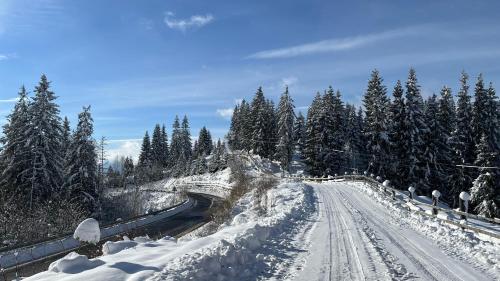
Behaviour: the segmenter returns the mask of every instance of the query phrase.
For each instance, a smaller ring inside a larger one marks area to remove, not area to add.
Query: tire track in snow
[[[446,267],[448,266],[444,264],[439,260],[446,258],[440,256],[440,259],[435,258],[426,253],[421,249],[423,245],[418,245],[406,237],[406,235],[399,230],[397,225],[390,224],[386,220],[382,219],[380,213],[377,213],[367,207],[364,200],[362,202],[356,197],[355,193],[360,191],[352,190],[352,186],[347,189],[343,186],[338,186],[332,185],[331,188],[337,193],[353,208],[357,205],[356,209],[361,215],[364,218],[380,233],[394,246],[410,260],[413,266],[418,269],[418,275],[424,275],[427,280],[476,280],[477,276],[469,274],[464,279]],[[376,206],[378,209],[383,210],[386,216],[390,216],[382,206]],[[374,202],[369,202],[373,207]],[[349,195],[344,194],[349,191]]]

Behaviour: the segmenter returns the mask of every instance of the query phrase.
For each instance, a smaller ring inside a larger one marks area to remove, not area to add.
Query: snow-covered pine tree
[[[345,139],[345,141],[343,150],[345,151],[346,159],[345,159],[347,167],[354,169],[355,171],[359,169],[362,162],[363,153],[362,149],[363,143],[363,132],[359,122],[356,108],[354,105],[346,104]]]
[[[425,115],[425,119],[428,129],[423,135],[425,146],[425,148],[422,159],[424,161],[426,185],[430,187],[433,190],[439,190],[445,198],[449,196],[448,188],[446,186],[449,174],[447,174],[443,167],[442,163],[450,163],[450,159],[447,146],[447,134],[441,125],[437,98],[435,93],[426,100]],[[446,87],[442,89],[442,93],[450,90]]]
[[[131,157],[126,157],[124,162],[123,171],[123,176],[126,180],[126,178],[132,176],[134,173],[134,165],[133,161]]]
[[[366,170],[368,166],[368,162],[369,158],[366,156],[368,156],[367,143],[366,138],[364,134],[365,129],[364,128],[365,126],[363,108],[359,107],[357,114],[357,126],[358,126],[361,133],[359,137],[360,137],[359,156],[357,163],[358,161],[358,170],[362,171]]]
[[[209,131],[204,125],[200,130],[198,140],[198,151],[196,156],[200,156],[203,155],[207,156],[211,154],[213,147],[213,145],[211,135]]]
[[[453,150],[453,163],[462,164],[472,164],[475,160],[475,145],[473,128],[471,123],[472,117],[472,111],[471,98],[468,93],[469,87],[467,83],[468,75],[464,72],[462,72],[460,80],[461,87],[457,95],[458,99],[456,109],[456,125],[451,137],[451,146]],[[454,194],[464,191],[468,191],[472,183],[473,170],[460,168],[451,180],[452,192]]]
[[[70,126],[70,123],[67,117],[65,117],[63,121],[62,140],[61,146],[62,154],[65,157],[68,151],[70,145],[72,141],[71,137],[72,137]]]
[[[456,127],[456,116],[455,103],[452,96],[451,89],[445,86],[440,93],[438,112],[438,123],[441,130],[439,134],[439,142],[442,146],[439,150],[437,156],[437,161],[441,166],[444,173],[442,180],[442,191],[444,191],[444,199],[454,204],[458,204],[458,196],[461,191],[461,185],[460,181],[457,181],[461,175],[460,169],[453,164],[458,162],[453,149],[454,138],[453,133]]]
[[[252,133],[251,142],[251,147],[254,153],[263,157],[266,157],[266,142],[271,140],[266,139],[266,135],[267,125],[268,120],[266,120],[267,116],[267,106],[265,98],[261,87],[259,87],[252,101],[251,106],[251,129]]]
[[[90,106],[82,108],[84,109],[78,116],[78,123],[69,148],[66,161],[67,165],[65,169],[65,180],[64,187],[65,191],[69,193],[70,197],[80,203],[89,214],[95,213],[99,207],[98,177],[97,172],[97,158],[95,142],[92,136],[93,132],[93,120],[90,111]]]
[[[240,106],[237,104],[234,109],[232,114],[230,126],[229,131],[227,137],[229,146],[234,150],[239,150],[242,148],[241,141],[241,134],[242,134],[241,130],[240,117],[241,119],[240,110]]]
[[[334,93],[333,88],[330,86],[327,92],[323,95],[323,99],[321,113],[320,122],[324,131],[321,134],[321,143],[322,151],[321,155],[324,166],[323,174],[328,175],[341,174],[345,156],[342,151],[344,142],[345,112],[344,106],[341,100],[340,92]]]
[[[311,105],[308,110],[307,114],[306,129],[306,134],[304,150],[304,154],[306,162],[308,165],[309,173],[314,176],[322,175],[323,171],[323,164],[320,157],[321,149],[321,133],[324,131],[320,122],[321,113],[322,107],[322,98],[319,91],[314,98]]]
[[[163,165],[162,166],[164,156],[162,138],[162,133],[161,128],[159,124],[156,124],[153,133],[151,141],[151,162],[153,167],[156,168],[161,169]]]
[[[390,172],[390,145],[388,135],[388,115],[390,104],[390,102],[386,94],[386,88],[383,84],[383,80],[378,71],[374,70],[371,75],[364,97],[363,102],[365,109],[365,135],[367,143],[367,148],[368,152],[371,156],[370,163],[368,168],[370,172],[383,177],[387,176]]]
[[[239,117],[240,131],[239,136],[241,149],[248,151],[252,150],[253,127],[253,123],[252,110],[250,105],[247,101],[243,99],[240,105]]]
[[[277,112],[275,108],[274,102],[271,100],[266,100],[265,108],[264,111],[265,129],[264,131],[265,135],[264,137],[265,141],[263,144],[264,148],[264,152],[263,156],[269,159],[273,159],[276,153],[276,147],[278,138],[277,137]]]
[[[26,133],[28,137],[26,146],[31,148],[31,164],[23,173],[23,177],[29,179],[30,191],[30,207],[33,201],[48,199],[61,189],[63,174],[63,157],[61,147],[62,130],[61,119],[59,115],[59,106],[55,103],[56,97],[54,93],[50,89],[50,83],[45,75],[42,75],[39,84],[35,88],[35,94],[29,108],[30,122],[29,120]]]
[[[406,158],[407,171],[405,174],[408,180],[408,184],[413,186],[419,191],[428,195],[431,190],[425,179],[426,167],[427,162],[423,157],[425,150],[425,143],[423,138],[428,130],[425,120],[423,111],[424,107],[423,100],[421,95],[415,70],[411,67],[406,85],[406,119],[408,138],[408,155]]]
[[[290,170],[290,165],[292,158],[293,148],[294,144],[293,139],[293,132],[295,115],[294,110],[293,100],[290,96],[288,90],[288,86],[286,86],[285,91],[280,97],[280,101],[278,105],[278,142],[276,150],[277,150],[277,158],[280,162],[283,172],[287,171],[288,173]]]
[[[27,171],[32,165],[32,159],[31,148],[27,145],[29,124],[30,120],[29,104],[28,95],[24,86],[22,86],[18,95],[18,100],[13,111],[7,118],[8,122],[4,125],[3,130],[4,135],[2,139],[2,145],[3,145],[1,157],[2,168],[1,181],[1,189],[0,198],[5,202],[9,202],[16,194],[28,196],[31,187],[29,179],[23,172]]]
[[[492,83],[490,82],[487,92],[488,94],[488,102],[487,107],[489,119],[486,128],[487,128],[489,141],[491,146],[495,152],[500,153],[500,120],[499,101]]]
[[[168,166],[169,157],[170,157],[168,140],[168,136],[167,134],[165,125],[163,123],[161,131],[161,135],[162,159],[161,164],[162,162],[162,167],[165,168]]]
[[[474,207],[474,211],[482,215],[489,217],[500,217],[500,189],[497,187],[500,185],[499,178],[500,178],[498,170],[490,169],[486,168],[498,165],[499,159],[499,154],[493,150],[487,136],[484,133],[477,147],[478,156],[474,164],[482,167],[480,174],[475,180],[471,189],[471,202]]]
[[[190,162],[192,158],[192,147],[191,136],[189,126],[189,122],[187,116],[184,116],[181,126],[181,153],[180,157],[177,162],[177,174],[180,175],[186,174],[188,171],[188,167],[190,166]]]
[[[479,74],[475,87],[474,94],[474,100],[472,114],[472,124],[474,139],[476,146],[478,145],[482,136],[484,135],[487,137],[489,136],[488,127],[491,120],[490,112],[489,107],[489,100],[488,92],[485,88],[483,79],[482,74]]]
[[[298,153],[302,155],[304,150],[306,132],[305,119],[302,113],[303,112],[299,112],[294,123],[294,135],[293,133],[294,138],[294,142]]]
[[[391,146],[392,164],[392,172],[391,174],[394,182],[399,188],[406,189],[407,184],[407,179],[405,174],[407,171],[406,165],[407,165],[406,159],[407,155],[408,144],[407,140],[408,136],[406,121],[406,107],[404,99],[404,91],[400,80],[398,80],[393,91],[393,100],[390,109],[390,117],[389,134]]]
[[[138,166],[143,169],[146,169],[148,172],[151,167],[152,163],[151,143],[148,131],[146,131],[142,142],[141,149],[138,162]]]
[[[174,167],[178,162],[181,156],[182,152],[182,139],[180,126],[180,122],[178,116],[176,115],[173,123],[172,140],[171,138],[170,153],[169,163],[168,167]]]

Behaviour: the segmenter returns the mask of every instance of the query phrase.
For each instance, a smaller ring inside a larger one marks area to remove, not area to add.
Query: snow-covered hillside
[[[143,238],[132,241],[127,240],[103,245],[114,250],[104,249],[105,252],[112,253],[89,261],[84,257],[72,254],[50,266],[50,270],[31,277],[25,280],[142,280],[146,279],[157,280],[234,280],[237,276],[251,281],[258,277],[282,279],[288,272],[288,265],[293,262],[300,244],[296,244],[301,238],[296,236],[314,210],[315,206],[312,189],[304,184],[284,183],[267,192],[267,206],[258,206],[255,200],[254,191],[244,196],[238,203],[234,211],[232,220],[225,224],[214,234],[202,238],[177,240],[168,237],[155,241]],[[262,213],[263,208],[268,210]]]

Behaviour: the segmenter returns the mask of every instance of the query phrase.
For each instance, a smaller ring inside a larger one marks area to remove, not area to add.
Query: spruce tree
[[[484,133],[477,147],[478,156],[474,164],[485,168],[482,168],[471,189],[471,202],[474,207],[474,209],[477,213],[491,218],[494,217],[500,217],[500,191],[498,187],[500,183],[500,176],[498,170],[488,168],[499,164],[499,154],[492,148],[487,136]]]
[[[374,70],[371,75],[363,101],[366,116],[365,119],[365,135],[367,143],[367,149],[371,157],[369,161],[369,171],[377,175],[384,177],[388,175],[390,171],[389,165],[390,163],[390,145],[388,135],[388,114],[390,103],[386,93],[386,88],[383,84],[383,80],[378,71]]]
[[[4,135],[2,139],[3,147],[1,157],[2,166],[1,183],[1,189],[3,193],[0,198],[6,202],[13,198],[15,194],[24,195],[29,195],[30,187],[30,183],[29,179],[24,172],[28,170],[32,164],[32,157],[31,148],[27,145],[30,116],[28,95],[23,85],[18,95],[18,100],[13,111],[7,118],[8,122],[4,125],[3,130]]]
[[[426,195],[430,194],[431,189],[425,179],[427,167],[426,166],[427,161],[423,157],[425,149],[424,135],[428,132],[428,128],[426,124],[423,111],[424,107],[423,101],[414,68],[410,69],[408,79],[406,83],[406,120],[408,136],[408,146],[406,159],[407,169],[405,173],[409,184],[413,186],[418,190]]]
[[[151,144],[149,134],[147,130],[144,135],[138,162],[138,166],[142,168],[150,169],[152,164],[152,159]]]
[[[164,150],[164,145],[162,139],[162,133],[161,128],[159,124],[156,124],[153,133],[151,143],[151,152],[150,150],[151,158],[151,162],[154,168],[161,168],[163,165]]]
[[[293,128],[295,116],[294,109],[293,101],[288,92],[288,87],[286,87],[285,92],[281,95],[280,100],[278,107],[278,131],[277,158],[280,162],[282,170],[289,172],[290,170],[290,164],[292,159],[293,147]]]
[[[464,72],[462,72],[460,80],[461,86],[457,96],[458,97],[456,111],[456,117],[455,128],[452,133],[450,145],[453,151],[453,163],[461,164],[464,165],[473,163],[475,160],[475,147],[474,134],[472,124],[472,111],[471,98],[468,93],[469,87],[467,83],[468,75]],[[472,183],[474,173],[471,169],[458,168],[452,180],[452,194],[458,194],[463,191],[468,191]],[[454,199],[456,206],[456,196]]]
[[[266,113],[268,109],[264,95],[261,87],[259,87],[252,101],[251,106],[251,130],[252,134],[251,141],[251,147],[254,153],[263,157],[266,157],[266,142],[271,140],[266,139],[267,122],[266,118],[268,117]]]
[[[23,173],[23,177],[28,179],[30,187],[30,207],[34,201],[47,199],[59,192],[62,184],[63,174],[63,157],[61,148],[62,138],[62,130],[61,119],[59,115],[59,106],[55,103],[56,97],[54,93],[50,89],[50,83],[45,75],[42,75],[39,84],[35,88],[35,95],[29,109],[30,120],[28,123],[27,133],[28,137],[26,146],[31,148],[31,164]]]
[[[97,158],[95,142],[92,136],[93,132],[93,120],[90,111],[90,106],[83,108],[83,111],[79,114],[77,127],[72,139],[68,152],[66,161],[67,165],[65,172],[65,182],[64,187],[66,192],[68,192],[73,200],[77,200],[90,214],[97,212],[99,205],[98,178],[97,171]]]
[[[389,128],[389,134],[391,146],[392,164],[392,174],[394,181],[399,188],[406,189],[407,181],[405,174],[406,173],[408,141],[407,140],[408,136],[406,120],[406,107],[404,99],[404,91],[401,83],[398,79],[393,91],[393,100],[390,109],[390,118],[391,120]]]
[[[162,150],[161,148],[162,154],[162,159],[161,164],[162,162],[162,167],[168,167],[168,163],[170,156],[168,140],[168,137],[164,123],[162,126],[161,133],[161,144]]]
[[[72,141],[71,136],[72,138],[69,120],[66,116],[63,121],[62,141],[62,148],[61,146],[62,154],[65,158],[66,157],[69,147],[70,146]]]
[[[314,176],[318,176],[322,174],[324,170],[322,161],[321,156],[321,134],[323,130],[321,122],[320,124],[322,96],[318,93],[317,93],[313,100],[311,105],[308,110],[307,114],[306,129],[306,136],[304,150],[304,154],[306,162],[308,166],[309,173]]]
[[[182,140],[181,133],[180,124],[178,116],[176,116],[174,120],[173,127],[171,144],[170,149],[169,167],[171,167],[175,166],[178,162],[181,156],[182,152]]]
[[[294,138],[294,142],[296,146],[298,152],[301,156],[303,154],[304,148],[305,143],[306,131],[305,119],[302,113],[303,112],[299,112],[296,119],[294,123],[294,135],[293,133]]]

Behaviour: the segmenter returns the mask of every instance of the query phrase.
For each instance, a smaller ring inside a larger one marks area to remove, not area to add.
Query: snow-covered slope
[[[167,238],[152,242],[146,239],[141,242],[136,241],[132,247],[110,254],[89,261],[72,255],[59,264],[71,265],[71,273],[66,273],[55,265],[50,268],[54,270],[40,273],[25,280],[142,280],[146,279],[157,280],[254,280],[259,276],[266,279],[274,277],[281,280],[288,271],[288,265],[292,263],[300,245],[295,244],[296,236],[306,223],[315,206],[312,189],[304,184],[285,183],[267,192],[267,211],[263,212],[254,200],[253,192],[244,196],[234,210],[233,219],[223,226],[214,234],[202,238],[178,240]],[[120,248],[118,244],[113,249]],[[124,243],[132,244],[128,240]]]

